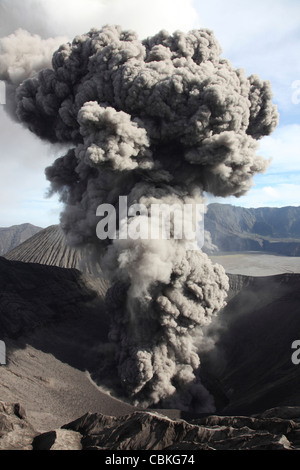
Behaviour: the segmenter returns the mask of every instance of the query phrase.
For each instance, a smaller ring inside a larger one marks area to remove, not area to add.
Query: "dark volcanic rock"
[[[50,450],[53,445],[56,441],[57,435],[56,431],[50,431],[39,435],[35,437],[32,443],[32,446],[33,450]]]
[[[39,327],[53,323],[68,318],[75,318],[79,314],[88,313],[91,308],[101,311],[102,304],[101,299],[86,283],[82,274],[74,269],[67,269],[50,266],[10,261],[0,257],[0,329],[1,339],[10,338],[17,338]]]
[[[276,417],[270,418],[264,418],[259,415],[255,417],[251,416],[224,416],[212,415],[201,419],[192,420],[191,422],[198,425],[211,427],[212,426],[224,426],[226,427],[231,426],[235,428],[240,429],[247,427],[253,430],[258,431],[266,431],[272,434],[281,434],[290,435],[297,427],[296,423],[291,419],[281,419]]]
[[[103,297],[86,282],[86,277],[78,270],[8,260],[0,257],[0,339],[6,343],[6,365],[0,367],[0,397],[3,401],[24,403],[31,421],[38,430],[49,431],[89,411],[111,414],[127,414],[133,409],[130,405],[122,402],[101,391],[90,378],[96,372],[102,379],[101,372],[103,368],[116,377],[117,373],[114,367],[114,353],[106,346],[109,327],[109,317],[106,313]],[[22,417],[22,407],[15,411]]]
[[[32,450],[32,442],[37,433],[31,424],[27,420],[24,410],[22,408],[22,417],[20,414],[21,405],[17,403],[7,404],[0,401],[0,450]]]
[[[53,266],[64,268],[71,268],[79,270],[84,274],[85,279],[90,285],[94,289],[101,295],[104,296],[110,284],[104,278],[98,261],[92,255],[88,247],[77,248],[71,247],[67,244],[66,239],[62,230],[59,225],[53,225],[39,232],[6,254],[5,258],[11,261],[21,261],[25,263],[37,263],[42,265]]]
[[[249,417],[230,417],[212,416],[190,422],[182,420],[171,420],[157,413],[149,412],[137,412],[130,415],[114,418],[97,414],[88,414],[62,427],[82,434],[82,449],[87,450],[94,449],[131,450],[195,450],[264,449],[275,450],[294,449],[295,447],[292,441],[295,431],[299,429],[299,424],[291,420],[268,419]]]
[[[212,327],[212,333],[217,340],[215,348],[209,353],[201,353],[201,365],[200,372],[204,384],[214,397],[218,413],[233,415],[260,413],[271,407],[300,405],[299,367],[291,362],[292,351],[291,346],[300,331],[300,275],[287,274],[260,278],[236,275],[230,275],[230,292],[226,308],[220,313]],[[24,335],[35,333],[35,338],[26,338],[27,343],[46,352],[53,354],[55,358],[89,371],[102,384],[102,367],[111,367],[110,351],[105,344],[109,329],[109,319],[106,315],[102,298],[86,284],[85,278],[79,270],[12,261],[0,257],[0,339],[13,338],[15,349]],[[108,363],[103,364],[103,353]],[[10,395],[9,399],[21,400]],[[39,340],[38,331],[43,332]],[[24,348],[23,339],[19,347]]]
[[[145,450],[158,451],[165,450],[192,451],[203,450],[298,450],[300,425],[297,408],[289,407],[289,415],[296,415],[294,420],[282,420],[278,418],[264,418],[263,414],[251,417],[235,416],[210,416],[189,422],[181,419],[173,420],[155,412],[137,412],[124,416],[116,417],[106,416],[99,413],[88,413],[78,419],[59,428],[45,433],[37,433],[24,416],[23,420],[15,414],[16,404],[7,404],[0,402],[0,449],[33,450],[129,450],[134,451]],[[274,410],[270,410],[269,414],[273,414]]]
[[[207,354],[202,354],[201,362],[203,374],[207,371],[212,376],[222,385],[222,389],[229,401],[228,405],[217,411],[228,414],[247,414],[259,413],[269,408],[300,405],[300,367],[292,362],[292,343],[300,338],[300,274],[283,274],[274,276],[256,277],[229,275],[231,289],[227,305],[213,324],[211,330],[217,340],[215,348]]]

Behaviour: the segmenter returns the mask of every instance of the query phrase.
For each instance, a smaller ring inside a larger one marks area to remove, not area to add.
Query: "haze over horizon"
[[[106,24],[120,24],[122,28],[136,30],[141,39],[165,29],[172,34],[176,30],[187,32],[192,29],[207,28],[213,31],[222,48],[222,56],[228,58],[234,66],[244,68],[247,75],[257,74],[264,80],[270,80],[274,97],[273,101],[278,107],[280,122],[273,134],[261,140],[258,154],[273,161],[266,173],[255,177],[255,185],[246,195],[239,198],[227,197],[224,202],[245,207],[251,207],[300,205],[300,186],[299,182],[300,166],[300,91],[300,66],[298,56],[300,37],[298,22],[300,7],[299,2],[293,0],[283,1],[256,0],[243,2],[243,8],[237,0],[227,0],[226,5],[220,0],[212,0],[209,4],[201,0],[167,0],[147,2],[143,0],[84,0],[71,1],[43,0],[0,0],[0,58],[4,48],[2,38],[12,34],[20,28],[39,35],[44,39],[60,37],[62,42],[71,40],[78,34],[87,32],[93,27],[99,29]],[[49,186],[43,170],[65,151],[60,148],[42,142],[35,136],[8,117],[1,106],[0,111],[2,154],[0,187],[1,207],[0,227],[8,226],[27,222],[43,227],[58,223],[62,207],[56,197],[44,198]],[[223,202],[223,199],[208,196],[207,202]]]

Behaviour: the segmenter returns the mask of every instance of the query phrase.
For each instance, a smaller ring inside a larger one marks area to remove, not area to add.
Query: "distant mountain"
[[[66,243],[64,235],[59,225],[52,225],[40,231],[7,253],[6,253],[5,258],[11,260],[42,264],[51,266],[55,266],[69,268],[78,268],[80,261],[80,251],[68,246]]]
[[[300,256],[300,207],[293,206],[280,208],[266,207],[251,209],[225,204],[216,204],[209,204],[204,221],[204,230],[210,234],[204,247],[205,252],[211,253],[213,244],[221,252],[260,251],[274,253],[289,256]],[[8,259],[71,268],[77,268],[91,274],[96,271],[97,276],[100,269],[89,257],[87,251],[83,249],[78,250],[68,246],[63,233],[58,224],[42,229],[29,224],[24,224],[7,228],[0,228],[0,254]]]
[[[229,252],[248,251],[260,251],[271,252],[291,256],[300,256],[300,207],[290,207],[276,208],[266,207],[250,209],[234,206],[227,204],[210,204],[204,221],[205,229],[210,233],[212,243],[217,246],[219,251]]]
[[[10,227],[4,228],[0,228],[0,256],[4,256],[7,252],[11,250],[37,233],[43,228],[38,227],[28,223],[18,225],[14,225]]]

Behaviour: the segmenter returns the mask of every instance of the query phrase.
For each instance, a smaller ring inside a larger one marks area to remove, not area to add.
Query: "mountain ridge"
[[[226,204],[212,203],[207,206],[207,211],[204,218],[204,226],[206,231],[210,233],[211,242],[204,244],[204,251],[213,254],[217,252],[247,252],[251,251],[260,252],[266,252],[288,256],[300,256],[300,207],[290,206],[279,208],[270,207],[248,208]],[[88,250],[81,249],[79,250],[66,245],[63,232],[59,225],[52,225],[43,229],[26,223],[6,229],[0,229],[0,256],[4,256],[8,259],[45,264],[72,267],[79,267],[82,256],[78,253],[84,251],[85,263],[90,265],[82,268],[91,273],[95,269],[90,260],[88,262]],[[33,227],[33,233],[25,236],[9,235],[9,230],[22,233],[26,227]],[[6,233],[5,249],[1,248],[1,238],[4,245],[4,233]],[[45,241],[48,241],[48,246],[45,252]],[[216,250],[211,247],[211,243],[218,249]],[[99,271],[99,265],[95,270]],[[13,236],[12,241],[8,239]]]
[[[0,450],[67,450],[134,451],[137,462],[139,458],[137,451],[168,451],[169,459],[174,459],[173,463],[186,463],[181,459],[189,455],[174,455],[173,451],[226,450],[300,450],[300,407],[293,407],[268,410],[264,413],[250,417],[238,416],[233,417],[213,415],[190,421],[179,419],[170,419],[160,413],[149,411],[136,411],[127,415],[116,417],[107,416],[100,413],[87,413],[73,421],[60,427],[44,433],[38,432],[31,424],[27,417],[25,409],[18,403],[8,403],[0,402],[0,419],[2,423],[0,445]],[[191,454],[188,463],[198,463],[198,455]],[[156,458],[154,453],[150,459]]]
[[[217,247],[219,252],[262,251],[281,254],[289,256],[300,256],[300,207],[290,206],[279,208],[268,207],[254,208],[247,208],[225,204],[213,203],[208,205],[207,212],[204,218],[204,224],[205,228],[210,234],[212,242]]]
[[[27,223],[22,223],[24,224],[9,226],[11,227],[0,227],[0,256],[3,256],[17,246],[33,236],[34,234],[39,232],[43,228]]]

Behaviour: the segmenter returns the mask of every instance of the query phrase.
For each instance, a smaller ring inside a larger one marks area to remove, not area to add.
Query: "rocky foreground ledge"
[[[251,417],[241,416],[208,416],[193,420],[188,422],[182,419],[174,420],[155,412],[137,412],[121,417],[106,416],[98,413],[93,414],[88,413],[78,419],[55,430],[44,433],[37,432],[27,419],[25,411],[20,404],[7,404],[0,401],[0,450],[133,450],[149,450],[153,451],[172,450],[294,450],[300,450],[300,407],[287,407],[275,408]]]

